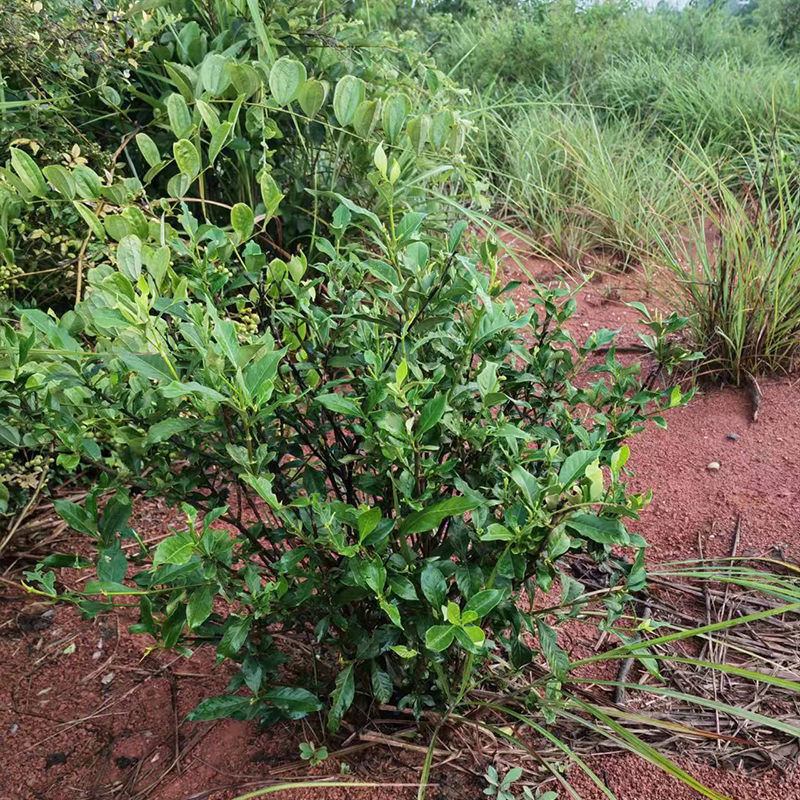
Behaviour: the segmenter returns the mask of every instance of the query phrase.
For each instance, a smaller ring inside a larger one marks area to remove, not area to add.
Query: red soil
[[[201,650],[189,661],[167,654],[153,654],[142,661],[146,640],[125,632],[135,613],[83,622],[71,607],[57,607],[46,612],[10,584],[0,609],[0,663],[4,664],[0,696],[0,800],[92,800],[108,797],[141,800],[227,800],[272,780],[309,775],[338,775],[340,762],[348,761],[355,779],[385,782],[415,782],[421,760],[419,753],[372,747],[312,770],[297,764],[299,743],[313,739],[312,729],[301,721],[261,731],[254,724],[232,721],[189,723],[182,721],[202,697],[222,691],[231,672],[226,665],[214,666],[211,651]],[[656,497],[636,528],[648,539],[650,563],[698,556],[698,537],[707,555],[730,555],[735,517],[742,515],[740,552],[779,552],[787,559],[798,560],[800,543],[800,387],[790,379],[762,381],[764,397],[758,423],[751,422],[751,405],[746,393],[731,388],[704,392],[687,408],[669,414],[669,430],[650,429],[633,441],[631,463],[636,472],[635,489],[652,488]],[[584,287],[571,328],[579,338],[599,327],[622,327],[621,343],[635,343],[637,313],[623,305],[623,300],[647,299],[630,276],[616,277]],[[701,796],[634,756],[617,754],[595,759],[592,765],[619,800],[686,800]],[[738,800],[783,800],[800,796],[800,777],[721,770],[693,760],[689,751],[680,759],[683,767],[722,794]],[[294,798],[372,798],[386,800],[417,796],[412,788],[297,790],[285,795]],[[431,778],[441,784],[429,798],[482,798],[482,784],[446,770],[435,770]],[[152,501],[138,505],[135,526],[144,537],[165,536],[172,513]],[[568,776],[586,800],[604,796],[573,769]],[[582,655],[592,653],[595,639],[576,637],[571,648]],[[552,266],[528,262],[539,278],[554,274]],[[523,302],[528,285],[514,292],[515,301]],[[161,779],[179,751],[181,763]],[[527,280],[520,270],[510,267],[509,275]],[[718,472],[706,468],[711,461],[721,464]],[[485,763],[468,764],[482,774]]]

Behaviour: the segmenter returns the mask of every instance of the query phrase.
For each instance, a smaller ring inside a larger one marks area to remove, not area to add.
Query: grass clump
[[[800,343],[800,189],[790,155],[777,146],[769,162],[753,160],[762,170],[750,173],[745,189],[738,193],[721,183],[714,194],[704,195],[700,213],[682,236],[664,238],[657,229],[652,232],[660,246],[659,259],[669,267],[675,279],[675,296],[692,322],[695,339],[706,353],[706,369],[738,384],[760,374],[793,372]]]

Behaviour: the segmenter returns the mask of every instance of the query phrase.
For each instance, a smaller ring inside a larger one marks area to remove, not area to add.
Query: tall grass
[[[638,259],[647,249],[653,217],[672,230],[687,224],[684,183],[673,163],[682,157],[680,149],[666,141],[652,137],[646,128],[632,127],[625,119],[604,118],[591,106],[560,97],[518,99],[499,104],[499,110],[483,107],[472,156],[491,178],[501,213],[512,214],[525,226],[540,236],[552,256],[575,266],[594,250],[609,250],[621,255],[625,261]]]
[[[622,266],[651,261],[655,253],[675,280],[675,299],[693,322],[697,343],[710,357],[705,369],[739,384],[747,375],[792,369],[797,348],[800,259],[797,186],[800,176],[800,54],[776,38],[763,13],[747,19],[717,8],[647,11],[624,2],[603,2],[584,9],[571,0],[485,8],[450,27],[435,50],[439,63],[475,90],[475,134],[470,155],[489,184],[495,212],[532,233],[547,256],[577,267],[599,251],[613,252]]]
[[[692,57],[669,59],[646,57],[636,54],[624,63],[615,64],[595,76],[585,87],[588,100],[595,105],[609,110],[615,115],[623,114],[636,125],[645,124],[653,131],[668,139],[695,140],[717,155],[729,156],[750,146],[753,132],[768,141],[776,123],[796,142],[800,141],[800,63],[789,59],[748,62],[736,55],[726,54],[703,60]]]
[[[652,238],[659,244],[660,258],[674,277],[675,299],[693,323],[696,340],[707,355],[707,368],[736,383],[761,373],[792,371],[800,345],[800,182],[794,158],[775,143],[769,159],[762,160],[756,147],[748,171],[741,178],[742,187],[738,193],[720,181],[700,198],[699,213],[683,236],[665,236],[657,226],[652,226]]]

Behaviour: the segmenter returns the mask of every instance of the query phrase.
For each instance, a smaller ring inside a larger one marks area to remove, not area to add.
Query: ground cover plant
[[[655,682],[645,688],[620,674],[610,685],[694,704],[790,738],[800,734],[793,723],[675,689],[667,680],[674,662],[794,693],[799,684],[760,670],[766,658],[752,641],[741,644],[755,664],[670,653],[667,646],[796,612],[800,595],[794,575],[769,574],[737,561],[674,564],[654,571],[655,579],[713,581],[770,598],[756,610],[689,627],[649,620],[644,538],[630,531],[651,497],[630,489],[630,439],[694,397],[684,369],[697,360],[732,377],[791,367],[797,333],[794,279],[796,182],[789,166],[790,135],[766,158],[759,131],[749,128],[747,164],[771,176],[743,193],[730,159],[714,160],[729,115],[698,132],[702,160],[665,136],[669,115],[632,129],[642,108],[605,109],[556,91],[543,100],[497,98],[486,85],[473,105],[449,74],[453,65],[413,49],[425,38],[389,31],[408,8],[377,9],[214,0],[89,9],[47,6],[48,25],[96,13],[110,61],[63,79],[3,70],[12,93],[0,105],[15,125],[41,117],[48,125],[12,139],[0,177],[1,250],[8,269],[0,357],[0,438],[4,446],[0,510],[8,521],[0,553],[45,495],[68,526],[91,541],[90,554],[56,552],[25,570],[21,584],[41,601],[73,604],[88,620],[118,609],[136,609],[143,652],[168,651],[190,658],[202,647],[236,668],[225,692],[205,699],[189,714],[193,722],[232,718],[263,724],[317,717],[328,732],[301,746],[301,758],[315,768],[327,760],[342,728],[386,705],[426,726],[430,746],[420,772],[419,797],[426,796],[437,740],[449,726],[473,726],[537,759],[530,737],[542,737],[607,796],[614,796],[583,758],[559,738],[557,725],[577,726],[634,752],[709,798],[723,797],[684,771],[638,732],[642,720],[586,694],[584,668],[605,661],[636,662]],[[615,329],[569,333],[577,299],[568,287],[532,284],[524,301],[504,279],[501,243],[471,227],[490,203],[516,214],[522,207],[547,250],[576,261],[606,246],[630,269],[658,251],[677,275],[686,313],[658,314],[637,303],[647,367],[620,356]],[[552,788],[577,796],[559,766],[547,759],[548,787],[516,786],[522,768],[486,772],[486,796],[553,799]],[[585,659],[572,659],[558,638],[563,626],[581,615],[620,644]],[[133,504],[155,498],[182,510],[183,521],[150,546],[132,521]],[[758,60],[750,44],[767,40],[714,19],[703,64],[721,64],[730,37],[741,59]],[[568,6],[538,9],[556,39],[580,28],[582,47],[597,33]],[[713,212],[725,244],[712,252],[698,236],[681,252],[677,235],[698,221],[697,209]],[[589,17],[645,31],[649,17],[610,5]],[[91,485],[81,503],[57,495],[64,482]],[[87,150],[58,138],[73,127],[98,146]],[[60,569],[85,569],[80,591],[67,586]],[[317,658],[292,658],[292,640],[312,643]],[[542,86],[571,60],[562,55],[543,67]],[[580,77],[604,60],[600,48],[590,49]],[[763,299],[758,326],[745,320],[755,297]],[[44,48],[60,64],[62,40],[55,34]],[[680,284],[699,259],[702,281]],[[64,103],[76,92],[87,95],[72,113]],[[679,337],[690,329],[705,355]]]

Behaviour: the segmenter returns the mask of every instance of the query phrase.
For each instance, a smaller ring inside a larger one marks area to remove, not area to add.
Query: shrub
[[[358,691],[420,711],[454,701],[470,680],[473,667],[500,647],[518,668],[533,658],[524,633],[533,634],[558,677],[567,663],[550,627],[517,606],[522,592],[548,591],[556,579],[568,595],[577,585],[556,567],[562,555],[582,553],[604,562],[615,545],[632,549],[631,565],[619,567],[631,587],[642,586],[644,541],[625,530],[623,519],[636,516],[648,498],[627,493],[623,476],[628,437],[664,409],[687,401],[678,388],[661,391],[614,357],[614,331],[598,331],[579,344],[562,327],[576,305],[566,291],[538,289],[531,306],[519,312],[498,280],[497,247],[487,240],[471,255],[460,250],[463,222],[439,236],[424,214],[401,206],[393,195],[401,168],[378,147],[375,154],[376,186],[388,208],[384,219],[338,194],[329,237],[317,240],[317,258],[268,259],[257,242],[268,220],[242,204],[234,207],[226,228],[200,224],[184,203],[175,229],[120,198],[120,215],[139,231],[122,237],[108,263],[89,270],[86,299],[59,320],[36,309],[22,310],[19,331],[7,330],[6,396],[17,399],[8,410],[5,435],[49,448],[60,467],[100,471],[99,490],[119,489],[102,513],[96,492],[83,508],[61,501],[56,506],[73,527],[95,539],[97,579],[69,598],[90,615],[110,608],[116,595],[138,596],[142,617],[135,630],[190,656],[194,643],[206,641],[242,666],[227,695],[204,701],[194,718],[296,716],[321,707],[316,695],[301,687],[276,685],[282,654],[274,634],[314,636],[329,666],[339,663],[337,675],[321,674],[312,689],[330,689],[329,726],[334,730]],[[128,526],[129,492],[155,494],[186,509],[187,525],[150,550],[141,543],[129,566],[121,540],[137,535]],[[581,387],[576,376],[600,347],[609,351],[589,372],[598,380]],[[39,570],[28,576],[54,597],[54,574]],[[20,172],[33,184],[40,182],[35,163],[19,161]],[[266,180],[263,202],[274,214],[279,197]],[[213,610],[216,597],[228,604],[227,616]],[[42,415],[29,426],[24,405]],[[613,594],[610,614],[622,606]],[[133,565],[132,586],[122,583]],[[245,684],[250,696],[232,693]]]
[[[239,203],[250,205],[257,215],[261,179],[266,172],[286,199],[283,215],[270,221],[273,251],[292,254],[312,246],[322,218],[331,217],[330,191],[338,192],[381,209],[384,202],[371,181],[373,148],[381,139],[402,168],[403,179],[395,185],[395,194],[421,206],[427,200],[426,187],[444,182],[453,174],[470,181],[460,153],[467,127],[457,108],[460,96],[452,82],[427,57],[396,49],[392,34],[365,30],[365,25],[335,7],[319,18],[317,4],[306,2],[262,8],[258,0],[243,3],[160,3],[148,12],[136,7],[125,14],[132,44],[123,52],[125,69],[119,75],[104,67],[83,76],[82,96],[92,99],[70,113],[58,103],[48,118],[58,117],[71,130],[80,122],[83,139],[59,154],[33,140],[16,141],[16,150],[48,166],[46,180],[56,185],[63,170],[80,159],[85,181],[57,199],[61,214],[44,213],[50,223],[42,224],[42,207],[50,198],[22,184],[11,163],[0,169],[0,248],[11,279],[7,287],[11,302],[68,308],[63,299],[78,294],[85,269],[103,260],[103,253],[67,200],[91,205],[105,236],[116,241],[137,230],[135,223],[115,212],[121,198],[108,195],[105,174],[128,178],[124,190],[143,206],[165,197],[200,205],[203,223],[227,220],[229,209]],[[43,255],[31,253],[32,231],[48,244]],[[77,56],[66,46],[52,56],[60,64]],[[42,274],[50,276],[45,292],[41,287]],[[68,102],[64,81],[59,98]]]

